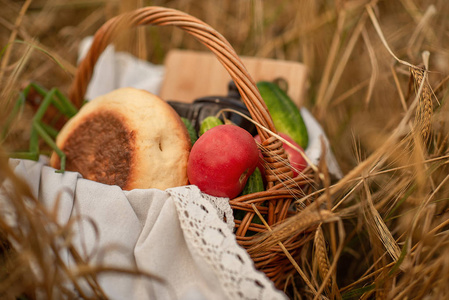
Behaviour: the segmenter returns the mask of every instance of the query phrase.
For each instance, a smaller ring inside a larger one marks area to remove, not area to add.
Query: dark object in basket
[[[216,115],[221,110],[225,108],[233,109],[250,117],[250,114],[244,103],[241,100],[240,95],[234,82],[232,80],[228,85],[228,96],[209,96],[198,98],[192,103],[187,103],[175,101],[167,101],[177,112],[181,117],[188,118],[197,132],[199,131],[201,123],[206,117]],[[223,115],[233,123],[243,128],[252,134],[253,136],[257,134],[256,126],[245,118],[236,113],[230,112],[224,112]]]

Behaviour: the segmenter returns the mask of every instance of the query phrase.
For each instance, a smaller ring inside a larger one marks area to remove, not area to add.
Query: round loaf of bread
[[[56,141],[57,146],[66,154],[66,170],[79,172],[84,178],[110,185],[118,185],[124,190],[155,188],[163,190],[172,187],[186,185],[188,182],[186,170],[191,143],[185,126],[176,111],[168,104],[157,96],[145,91],[132,88],[121,88],[87,102],[74,117],[67,122],[58,135]],[[50,162],[51,166],[60,169],[60,158],[53,152]]]

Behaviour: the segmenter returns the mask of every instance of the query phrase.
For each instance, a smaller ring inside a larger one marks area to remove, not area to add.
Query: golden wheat
[[[346,1],[222,1],[212,4],[208,1],[158,0],[150,4],[177,8],[204,20],[228,38],[239,54],[304,62],[309,69],[309,87],[305,104],[324,128],[333,151],[345,175],[342,179],[329,182],[323,163],[316,168],[314,191],[306,196],[295,194],[298,213],[271,233],[259,237],[260,244],[250,251],[257,251],[265,247],[282,247],[284,239],[295,238],[305,240],[300,259],[291,261],[298,273],[291,278],[293,290],[285,290],[292,299],[332,298],[363,299],[377,298],[398,299],[444,299],[449,293],[449,232],[449,188],[447,184],[449,169],[449,126],[448,117],[449,43],[446,36],[449,26],[445,12],[449,11],[449,1],[415,0],[385,1],[370,0]],[[144,2],[140,0],[127,1],[104,0],[91,3],[81,0],[64,3],[60,1],[14,1],[0,0],[0,59],[0,124],[4,120],[19,90],[31,80],[38,81],[48,88],[57,87],[66,92],[76,68],[77,48],[84,37],[93,34],[104,21],[124,10],[141,6]],[[95,280],[97,274],[104,272],[119,272],[125,275],[134,275],[132,270],[116,270],[91,265],[78,258],[77,265],[69,269],[59,260],[57,251],[64,245],[75,259],[78,255],[70,245],[70,225],[54,228],[52,212],[44,212],[38,204],[32,209],[22,201],[30,196],[28,187],[14,177],[6,159],[0,159],[0,180],[11,180],[14,188],[9,195],[22,225],[34,229],[34,236],[15,230],[0,218],[1,259],[0,288],[1,297],[14,299],[43,290],[49,295],[72,296],[63,283],[85,279],[90,289],[99,297],[105,296]],[[162,62],[166,51],[172,48],[205,50],[180,31],[167,28],[162,31],[139,28],[125,45],[119,41],[117,47],[157,63]],[[29,126],[29,119],[23,115],[14,125],[15,134],[2,144],[2,149],[27,144],[27,135],[23,128]],[[407,62],[418,62],[424,49],[430,52],[432,64],[421,69]],[[412,103],[404,96],[410,77],[413,81],[417,101]],[[348,236],[334,236],[332,227],[343,225],[348,231]],[[37,260],[43,278],[37,278],[30,269]],[[287,185],[301,185],[313,179],[293,180]],[[11,240],[25,250],[19,253],[12,248]],[[89,298],[80,287],[74,286],[81,295]],[[146,274],[149,279],[158,280],[157,276]],[[434,108],[437,98],[440,106]]]
[[[328,273],[330,268],[329,259],[327,253],[325,241],[323,233],[323,232],[320,225],[315,232],[314,243],[315,255],[318,266],[318,270],[321,278],[323,281],[324,279]],[[332,283],[331,282],[331,278],[326,282],[323,283],[325,284],[327,289],[331,288]]]
[[[425,76],[425,71],[421,69],[411,67],[410,70],[413,78],[417,92],[423,84],[421,93],[419,96],[419,104],[416,110],[415,121],[415,126],[420,133],[422,139],[425,143],[429,140],[431,131],[431,123],[433,112],[432,95],[431,90]]]

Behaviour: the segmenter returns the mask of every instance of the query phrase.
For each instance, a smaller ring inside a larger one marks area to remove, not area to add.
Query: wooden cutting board
[[[160,96],[166,100],[173,100],[185,102],[191,102],[200,97],[209,96],[226,96],[228,84],[231,78],[225,69],[215,57],[214,53],[183,50],[171,50],[167,55],[165,62],[165,74],[163,83],[161,87]],[[303,64],[296,62],[270,59],[249,57],[241,57],[243,63],[252,77],[256,82],[262,80],[272,80],[281,77],[285,79],[288,83],[288,94],[297,105],[301,106],[304,102],[307,86],[307,68]]]

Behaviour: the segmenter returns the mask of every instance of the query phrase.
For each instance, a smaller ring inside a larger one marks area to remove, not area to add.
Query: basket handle
[[[168,8],[153,6],[149,6],[132,11],[115,17],[106,22],[95,34],[91,47],[87,54],[78,67],[75,77],[69,92],[69,97],[76,107],[80,108],[83,102],[85,93],[96,63],[101,54],[111,42],[119,33],[134,27],[145,25],[153,25],[164,26],[173,25],[185,31],[193,36],[213,52],[232,78],[236,85],[246,106],[254,120],[274,132],[276,132],[272,119],[254,81],[230,44],[222,35],[205,23],[192,16],[180,11]],[[268,132],[257,128],[262,141],[267,140],[270,136]]]
[[[91,79],[95,65],[101,54],[117,35],[124,31],[138,26],[147,25],[167,26],[173,25],[189,33],[212,51],[227,71],[236,85],[245,104],[253,120],[273,132],[277,132],[272,119],[254,81],[231,45],[222,35],[205,23],[190,15],[174,9],[154,6],[148,6],[115,17],[106,22],[95,34],[90,49],[78,67],[75,77],[69,92],[69,98],[76,107],[81,107],[88,84]],[[266,176],[268,184],[266,193],[271,194],[270,188],[274,188],[276,184],[288,180],[293,174],[289,166],[285,163],[288,158],[280,140],[267,131],[257,127],[258,132],[261,138],[261,142],[268,151],[263,152],[265,162]],[[271,197],[268,206],[268,224],[273,224],[284,219],[291,200],[278,199]],[[243,229],[236,232],[244,236],[246,232],[246,225],[242,224]],[[235,199],[234,205],[239,205],[239,199]]]

